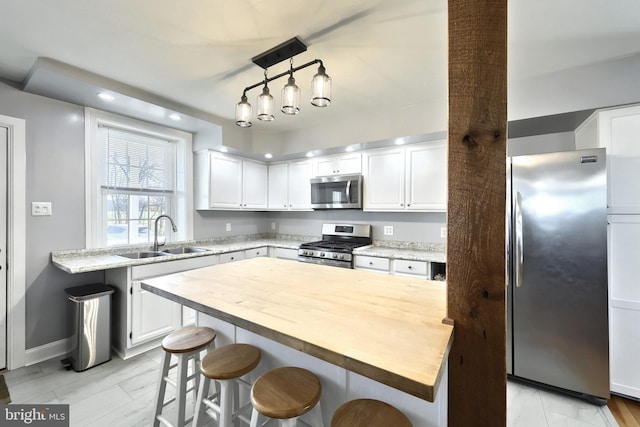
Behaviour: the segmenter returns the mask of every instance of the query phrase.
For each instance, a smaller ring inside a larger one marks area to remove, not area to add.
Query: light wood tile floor
[[[70,405],[71,427],[99,426],[119,427],[148,426],[152,424],[153,403],[162,350],[156,349],[124,361],[115,356],[111,361],[81,373],[65,370],[58,359],[48,361],[6,373],[5,377],[13,403],[30,403],[34,404],[65,403]],[[607,406],[599,407],[573,398],[509,381],[507,388],[507,425],[511,427],[526,427],[618,426]]]

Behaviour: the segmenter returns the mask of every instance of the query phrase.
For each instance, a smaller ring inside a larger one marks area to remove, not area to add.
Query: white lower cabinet
[[[381,273],[411,277],[415,277],[432,280],[444,280],[445,274],[445,263],[426,261],[422,261],[394,259],[361,255],[356,255],[354,259],[354,267],[357,269]]]
[[[609,220],[609,240],[608,261],[610,296],[610,311],[609,315],[610,325],[610,371],[611,391],[640,399],[640,328],[640,289],[638,282],[640,271],[640,215],[610,215]]]
[[[113,321],[112,344],[115,351],[124,359],[138,354],[157,346],[161,338],[174,330],[195,322],[195,314],[193,310],[142,289],[141,285],[144,280],[150,278],[217,264],[219,257],[214,255],[200,257],[106,270],[105,275],[106,282],[116,288],[113,299]]]
[[[219,259],[219,263],[222,264],[236,261],[241,260],[245,258],[245,251],[235,251],[233,252],[229,252],[221,254],[220,253]]]
[[[388,274],[389,272],[390,263],[389,259],[376,257],[356,255],[354,259],[354,265],[356,269],[366,270],[376,272]]]
[[[246,259],[258,257],[263,257],[268,256],[268,248],[266,247],[260,247],[258,248],[252,249],[248,249],[244,251],[244,258]]]
[[[298,250],[296,249],[282,248],[274,247],[276,248],[272,248],[270,256],[276,258],[293,260],[297,260],[298,254]]]

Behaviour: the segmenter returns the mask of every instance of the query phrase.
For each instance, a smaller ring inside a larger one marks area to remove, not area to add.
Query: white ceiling
[[[0,28],[0,77],[17,82],[24,82],[38,57],[50,58],[224,119],[233,120],[235,106],[244,88],[263,79],[263,70],[251,62],[252,57],[296,35],[308,45],[308,51],[294,58],[294,66],[317,58],[322,60],[333,81],[333,101],[330,107],[321,110],[305,103],[298,117],[288,117],[278,113],[274,122],[264,123],[254,120],[254,128],[279,130],[299,129],[357,112],[404,109],[430,102],[446,104],[447,87],[446,0],[308,0],[304,1],[264,0],[22,0],[2,2],[2,24]],[[509,84],[558,72],[640,53],[640,0],[510,0],[509,5]],[[295,74],[305,100],[309,95],[310,80],[317,68],[310,67]],[[280,79],[269,84],[278,103],[280,90],[286,79]],[[288,69],[288,62],[282,62],[268,72],[273,75]],[[259,88],[247,94],[254,105]]]

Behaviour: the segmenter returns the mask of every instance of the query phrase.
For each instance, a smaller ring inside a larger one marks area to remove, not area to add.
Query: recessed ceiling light
[[[267,153],[263,156],[268,159],[269,159],[273,157],[271,153]]]
[[[224,153],[228,152],[228,148],[223,146],[223,147],[220,148],[219,151]]]
[[[395,141],[395,144],[398,145],[403,145],[405,141],[401,138],[397,138]]]
[[[354,151],[354,148],[350,146],[348,146],[345,150],[346,152],[350,152]]]
[[[105,101],[110,102],[115,100],[115,96],[109,93],[104,92],[100,92],[96,95],[100,98]]]
[[[168,117],[173,120],[176,121],[180,121],[182,118],[179,114],[175,113],[173,113],[168,116]]]
[[[306,157],[313,157],[314,153],[313,155],[313,151],[310,151],[306,153]]]

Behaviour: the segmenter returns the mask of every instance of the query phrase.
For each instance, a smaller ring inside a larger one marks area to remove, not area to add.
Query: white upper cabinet
[[[307,159],[299,161],[293,161],[286,163],[273,164],[269,165],[268,206],[269,210],[310,210],[310,180],[312,173],[312,162]]]
[[[233,209],[262,210],[267,208],[267,186],[268,178],[266,165],[264,164],[216,152],[204,152],[196,152],[195,160],[196,174],[195,190],[196,194],[196,209]]]
[[[363,210],[397,211],[405,209],[405,193],[404,189],[405,183],[405,149],[399,148],[372,150],[366,151],[363,156]]]
[[[363,156],[364,210],[377,211],[419,211],[442,212],[446,211],[447,186],[447,150],[445,141],[438,141],[402,147],[365,151]]]
[[[420,144],[416,146],[410,146],[406,148],[406,210],[432,211],[446,211],[447,197],[447,148],[446,141],[425,144]]]
[[[629,107],[597,111],[575,131],[576,149],[597,148],[601,147],[607,150],[608,198],[609,214],[634,214],[640,212],[640,188],[638,184],[640,177],[640,144],[637,139],[640,134],[640,106]]]
[[[357,174],[362,172],[362,157],[361,153],[347,153],[347,154],[319,157],[313,160],[313,170],[314,176],[342,175],[347,174]]]

